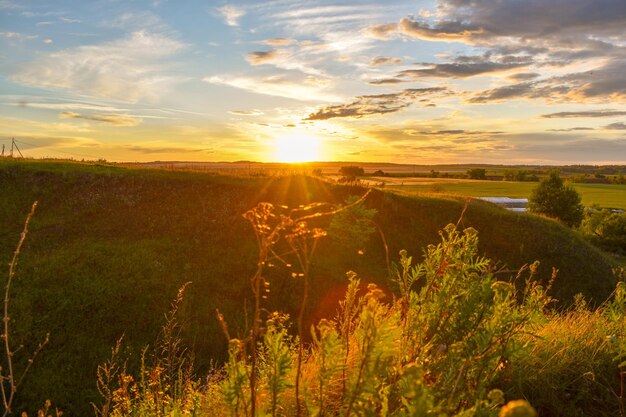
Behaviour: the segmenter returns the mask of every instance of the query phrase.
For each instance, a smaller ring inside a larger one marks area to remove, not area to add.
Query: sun
[[[315,161],[320,159],[320,139],[311,135],[295,134],[297,135],[281,136],[276,138],[274,145],[274,155],[277,162],[288,162],[292,163],[297,162],[308,162]]]

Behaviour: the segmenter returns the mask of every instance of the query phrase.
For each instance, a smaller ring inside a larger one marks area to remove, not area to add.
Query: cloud
[[[78,19],[65,17],[61,16],[59,19],[61,22],[70,24],[77,23],[82,23],[82,21]]]
[[[0,38],[4,38],[8,40],[16,41],[20,41],[36,39],[39,37],[36,35],[32,35],[15,32],[0,32]]]
[[[386,79],[381,79],[375,80],[368,82],[368,84],[373,85],[392,85],[407,82],[407,80],[399,78],[384,78]]]
[[[251,52],[247,54],[246,59],[251,65],[260,65],[269,63],[279,57],[279,52],[275,50],[271,50],[269,51],[263,51]]]
[[[400,33],[424,40],[459,41],[469,38],[473,35],[481,34],[484,31],[480,27],[461,22],[446,20],[439,21],[436,25],[431,25],[424,21],[414,21],[404,17],[399,24]]]
[[[482,103],[502,101],[508,99],[527,98],[558,102],[593,103],[601,103],[610,100],[616,102],[626,102],[626,73],[622,67],[626,64],[626,60],[614,61],[590,71],[572,73],[561,76],[555,76],[537,81],[514,84],[483,91],[469,98],[469,103]]]
[[[604,126],[604,129],[613,130],[626,130],[626,123],[620,122],[616,123],[612,123],[606,126]]]
[[[586,127],[573,127],[573,128],[553,129],[548,129],[549,131],[556,132],[564,132],[583,131],[590,131],[595,130],[594,128]]]
[[[356,101],[347,104],[328,106],[321,108],[315,113],[310,114],[305,120],[325,120],[333,118],[340,118],[347,117],[358,118],[371,115],[379,114],[394,113],[410,106],[418,97],[441,94],[447,92],[446,87],[432,87],[434,88],[407,89],[397,93],[358,96]]]
[[[513,74],[508,76],[507,79],[508,79],[515,82],[519,82],[532,80],[541,76],[537,73],[516,73],[518,74]]]
[[[60,102],[49,102],[47,98],[20,96],[7,96],[10,100],[4,104],[41,109],[60,110],[93,110],[101,112],[119,112],[128,111],[128,109],[88,102],[80,101],[76,101],[66,102],[61,99]],[[41,100],[42,101],[32,102],[27,100]]]
[[[242,76],[239,77],[230,75],[224,76],[215,76],[205,77],[202,81],[217,85],[224,85],[244,90],[255,93],[288,98],[301,101],[340,101],[338,97],[325,91],[332,83],[328,80],[324,80],[313,77],[304,77],[291,74],[283,74],[259,78]]]
[[[123,147],[128,151],[145,154],[166,154],[189,153],[213,153],[213,151],[209,149],[187,148],[182,147],[152,146],[146,146],[128,145]]]
[[[229,113],[231,114],[243,116],[259,116],[265,114],[261,111],[259,110],[230,110]]]
[[[489,39],[545,39],[558,40],[587,38],[591,35],[604,36],[623,35],[626,16],[626,9],[622,0],[601,0],[592,4],[587,0],[553,0],[549,2],[508,0],[495,2],[488,0],[475,0],[470,2],[463,0],[440,0],[438,4],[438,13],[436,18],[415,20],[406,18],[401,20],[400,27],[404,34],[422,39],[447,41],[454,40],[476,43]]]
[[[487,62],[479,63],[458,63],[430,64],[430,68],[406,70],[400,72],[397,76],[400,77],[420,78],[427,77],[450,78],[466,78],[480,75],[496,73],[507,71],[528,65],[528,62],[524,63],[509,63]]]
[[[377,39],[384,40],[388,40],[398,32],[398,25],[395,23],[389,23],[391,24],[386,24],[372,25],[367,28],[367,32],[373,37]]]
[[[625,26],[626,10],[623,0],[600,0],[593,4],[586,0],[554,0],[547,2],[528,0],[504,0],[496,2],[485,0],[438,0],[436,12],[401,19],[397,26],[398,34],[406,39],[414,38],[423,40],[449,42],[460,42],[485,50],[485,58],[499,57],[493,63],[456,61],[451,63],[434,64],[429,68],[411,70],[403,75],[459,78],[504,71],[523,66],[533,67],[532,71],[511,75],[508,79],[518,84],[504,86],[498,85],[473,96],[468,102],[481,103],[517,98],[541,99],[565,102],[585,102],[606,100],[626,101],[626,73],[623,69],[626,62]],[[393,31],[393,26],[378,26],[374,28],[386,39]],[[553,75],[544,80],[537,80],[539,73]],[[592,71],[580,71],[592,63],[597,67]]]
[[[42,88],[70,90],[75,93],[130,102],[135,102],[141,99],[156,101],[176,83],[182,81],[181,77],[169,74],[167,70],[171,66],[167,61],[187,46],[183,43],[163,35],[140,31],[133,33],[126,38],[97,45],[82,46],[51,53],[38,60],[25,65],[12,75],[13,80],[26,85]]]
[[[239,19],[245,15],[245,11],[238,7],[231,5],[225,5],[217,9],[220,15],[225,19],[225,23],[229,26],[235,27],[239,25]]]
[[[128,11],[121,13],[110,19],[105,20],[103,24],[108,27],[116,29],[121,29],[125,31],[134,32],[141,30],[155,32],[166,32],[169,30],[169,26],[165,23],[159,15],[149,11]]]
[[[610,109],[604,109],[602,110],[595,110],[572,112],[563,112],[553,113],[541,115],[542,118],[594,118],[609,117],[626,116],[626,111],[622,111]]]
[[[370,64],[371,66],[390,65],[402,64],[402,59],[398,58],[382,57],[376,57],[371,60]]]
[[[274,38],[263,40],[265,41],[261,42],[267,45],[276,47],[279,46],[288,46],[294,44],[296,41],[293,39],[289,38],[277,37],[279,38]]]
[[[554,96],[562,96],[570,90],[566,86],[560,87],[539,87],[538,84],[530,83],[520,83],[517,84],[505,86],[483,91],[471,97],[468,101],[475,104],[493,102],[498,102],[511,99],[526,98],[540,98],[548,99]]]
[[[139,125],[142,121],[142,119],[124,114],[99,114],[87,115],[67,111],[59,113],[59,117],[65,119],[82,119],[96,121],[115,126],[122,127],[131,127]]]

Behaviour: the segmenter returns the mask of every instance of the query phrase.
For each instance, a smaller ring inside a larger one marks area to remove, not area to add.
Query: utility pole
[[[17,144],[14,138],[12,138],[12,142],[11,149],[10,157],[13,157],[13,153],[14,149],[15,148],[19,154],[21,158],[24,158],[23,153],[22,155],[21,151],[17,145]]]
[[[4,157],[5,155],[5,146],[3,143],[2,148],[2,155],[0,156]]]

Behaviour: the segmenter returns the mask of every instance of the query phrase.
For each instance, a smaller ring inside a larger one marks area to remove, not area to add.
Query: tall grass
[[[348,274],[348,288],[335,318],[323,320],[312,327],[309,344],[303,340],[301,316],[297,318],[297,336],[290,332],[290,318],[283,313],[262,314],[262,289],[266,287],[263,268],[267,267],[276,243],[284,232],[286,236],[294,231],[278,224],[289,223],[289,216],[275,219],[269,207],[263,206],[262,214],[247,215],[257,222],[254,226],[261,240],[257,273],[251,281],[256,303],[252,330],[247,340],[230,339],[228,362],[200,383],[189,376],[184,377],[186,389],[177,397],[156,397],[132,379],[120,378],[120,389],[126,395],[113,398],[112,415],[145,415],[147,403],[180,415],[243,416],[486,416],[536,416],[528,400],[546,415],[555,416],[576,415],[592,411],[597,416],[623,415],[623,389],[625,343],[626,284],[619,284],[611,299],[598,310],[591,311],[581,299],[571,311],[559,314],[551,310],[552,299],[545,288],[537,283],[537,264],[521,270],[519,276],[527,284],[520,294],[513,284],[496,280],[491,261],[478,255],[478,232],[470,227],[462,231],[452,224],[440,232],[440,243],[426,247],[423,262],[417,263],[403,250],[395,275],[399,296],[391,297],[374,284],[364,285],[354,272]],[[145,375],[162,374],[158,365],[144,371]]]
[[[12,407],[15,396],[37,356],[48,342],[48,335],[37,347],[28,359],[24,368],[18,371],[14,365],[15,355],[23,346],[12,348],[10,326],[11,318],[9,312],[9,308],[11,297],[11,285],[14,279],[20,253],[27,236],[29,223],[34,215],[37,205],[36,200],[32,205],[29,213],[26,218],[20,237],[9,266],[9,271],[5,286],[5,290],[3,302],[3,329],[1,337],[3,341],[4,352],[4,356],[0,366],[0,392],[2,396],[3,416],[4,417],[12,413]]]

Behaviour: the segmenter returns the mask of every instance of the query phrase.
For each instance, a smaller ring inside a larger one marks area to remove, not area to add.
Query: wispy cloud
[[[566,112],[562,112],[552,113],[541,115],[542,118],[594,118],[611,117],[626,116],[626,111],[622,111],[610,109],[603,109],[601,110],[575,111]]]
[[[371,60],[370,65],[374,66],[387,65],[395,65],[403,63],[401,58],[383,57],[376,57]]]
[[[148,145],[139,146],[137,145],[130,145],[124,146],[124,149],[128,151],[133,152],[145,154],[173,154],[196,153],[212,153],[212,150],[208,149],[190,148],[181,147],[161,146],[156,145],[152,146]]]
[[[549,131],[556,132],[566,132],[585,131],[590,131],[595,130],[594,128],[586,127],[572,127],[572,128],[552,129],[548,129]]]
[[[279,52],[275,50],[271,50],[267,51],[261,51],[251,52],[247,54],[246,59],[251,65],[260,65],[270,63],[276,59],[280,56]]]
[[[398,33],[398,24],[394,23],[390,23],[388,24],[382,24],[372,25],[368,26],[366,32],[373,37],[382,40],[388,40]]]
[[[626,102],[626,73],[620,69],[626,60],[613,62],[590,71],[573,73],[562,76],[557,76],[537,81],[508,85],[483,91],[470,97],[468,101],[472,103],[484,103],[523,98],[538,99],[556,102],[601,103],[609,99],[616,102]]]
[[[529,65],[529,62],[519,63],[480,62],[479,62],[480,63],[458,63],[436,64],[428,64],[428,68],[405,70],[398,73],[397,77],[422,78],[426,77],[449,78],[466,78],[481,75],[499,73]]]
[[[520,82],[532,80],[537,78],[541,75],[537,73],[516,73],[518,74],[514,74],[507,76],[507,79],[516,82]]]
[[[140,31],[165,32],[171,29],[169,27],[159,15],[147,10],[143,10],[141,11],[126,11],[116,15],[103,21],[102,24],[107,27],[133,32]]]
[[[97,114],[89,115],[66,111],[59,113],[59,117],[65,119],[81,119],[101,122],[109,125],[121,127],[131,127],[139,125],[142,121],[142,119],[124,114]]]
[[[262,43],[263,43],[270,46],[287,46],[291,45],[296,42],[295,40],[290,38],[279,37],[277,38],[273,38],[264,40]]]
[[[11,41],[22,41],[36,39],[39,37],[36,35],[27,34],[15,32],[0,32],[0,38],[4,38]]]
[[[38,60],[25,65],[13,75],[13,79],[19,83],[42,88],[65,89],[81,94],[130,102],[135,102],[141,99],[156,101],[176,83],[182,81],[181,77],[167,72],[172,64],[168,59],[187,46],[176,39],[162,35],[140,31],[132,33],[128,38],[96,45],[84,46],[51,53]]]
[[[356,118],[373,115],[377,115],[397,112],[410,106],[415,100],[424,96],[440,95],[447,92],[446,87],[435,87],[431,88],[409,89],[396,93],[373,95],[358,96],[355,101],[347,104],[328,106],[321,108],[316,112],[309,115],[305,120],[325,120],[333,118],[343,118],[347,117]]]
[[[212,84],[229,86],[260,94],[283,97],[301,101],[338,101],[339,97],[327,92],[329,80],[324,80],[313,77],[303,77],[285,74],[266,77],[258,77],[260,78],[245,76],[240,77],[226,76],[217,76],[205,77],[204,81]]]
[[[239,25],[239,19],[245,15],[245,10],[236,6],[232,5],[224,5],[224,6],[217,8],[218,13],[224,18],[225,22],[228,26],[232,26],[234,27]]]
[[[231,110],[228,112],[235,115],[244,116],[259,116],[264,114],[262,111],[258,110]]]
[[[616,122],[618,123],[612,123],[606,126],[604,126],[604,129],[613,130],[626,130],[626,123],[620,122]]]

